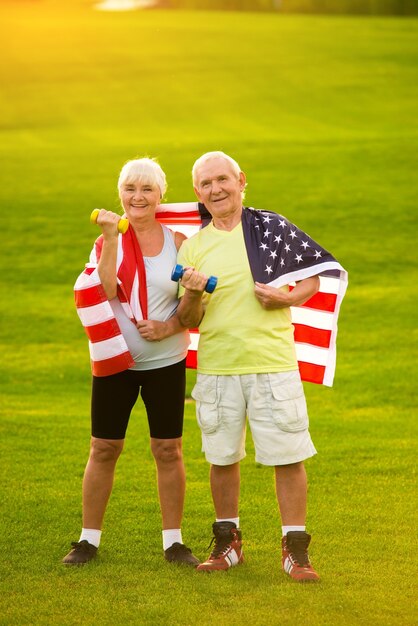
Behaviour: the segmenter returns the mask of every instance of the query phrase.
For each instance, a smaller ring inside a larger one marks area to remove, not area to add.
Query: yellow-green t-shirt
[[[290,312],[289,308],[270,310],[264,310],[254,295],[254,283],[248,261],[241,222],[231,231],[218,230],[211,223],[191,238],[183,242],[178,255],[178,262],[185,267],[193,267],[208,276],[213,275],[218,277],[217,287],[212,294],[204,294],[205,314],[199,328],[200,336],[198,352],[198,373],[224,375],[289,371],[297,369],[297,365]],[[185,290],[180,286],[180,297]]]

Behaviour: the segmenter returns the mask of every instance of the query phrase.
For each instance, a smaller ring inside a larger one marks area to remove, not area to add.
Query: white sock
[[[102,532],[101,530],[93,529],[88,529],[82,528],[81,536],[80,537],[79,542],[86,540],[97,548],[99,547]]]
[[[168,529],[162,531],[163,543],[163,549],[166,550],[172,546],[176,542],[181,544],[183,543],[181,529]]]
[[[282,526],[282,535],[283,537],[287,535],[288,532],[295,531],[306,531],[306,526],[302,526],[291,525],[287,526]]]
[[[216,522],[222,522],[226,521],[230,522],[235,523],[236,527],[239,528],[239,517],[235,517],[237,518],[216,518]]]

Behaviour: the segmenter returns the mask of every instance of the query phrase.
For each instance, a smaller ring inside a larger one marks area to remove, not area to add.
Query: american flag
[[[242,224],[248,257],[254,281],[260,282],[273,287],[288,285],[292,288],[296,282],[319,274],[320,282],[319,292],[303,305],[291,308],[297,359],[302,380],[332,386],[335,371],[337,324],[340,306],[348,284],[347,273],[334,257],[307,234],[280,214],[246,207],[243,212]]]
[[[340,306],[347,287],[347,273],[333,256],[299,228],[277,213],[244,207],[242,222],[247,253],[254,280],[274,287],[293,284],[297,281],[316,275],[320,277],[320,288],[318,293],[303,305],[291,308],[291,312],[298,364],[302,380],[332,386],[335,371],[337,323]],[[127,347],[121,335],[108,337],[101,332],[97,340],[92,339],[92,328],[106,329],[110,324],[111,309],[103,299],[97,275],[97,261],[91,257],[90,262],[76,282],[75,290],[78,313],[88,335],[93,369],[97,375],[109,375],[126,368]],[[197,202],[160,205],[156,215],[157,220],[174,230],[182,232],[189,237],[208,224],[212,218],[203,205]],[[196,368],[199,337],[198,329],[190,329],[191,343],[186,363],[189,368]],[[97,287],[97,301],[86,298],[85,294],[94,292]],[[139,299],[139,290],[133,289],[131,297]],[[119,235],[119,249],[123,251],[123,235]]]
[[[348,283],[348,274],[334,257],[307,234],[283,216],[273,212],[244,207],[242,222],[247,254],[254,281],[260,282],[273,287],[288,285],[292,288],[295,282],[319,274],[320,284],[319,292],[303,305],[291,308],[297,359],[302,380],[309,382],[332,386],[335,372],[337,325],[339,311]],[[157,215],[158,220],[182,232],[189,237],[210,222],[211,218],[205,206],[199,203],[161,205],[161,211]],[[199,337],[198,329],[190,329],[191,341],[187,362],[188,367],[196,368],[197,364],[197,352]]]
[[[100,377],[112,375],[125,370],[135,364],[103,288],[97,269],[104,239],[100,236],[95,242],[88,262],[76,281],[74,288],[75,303],[78,315],[88,337],[90,358],[93,375]],[[118,297],[127,316],[134,322],[147,318],[147,296],[145,270],[141,251],[131,226],[125,233],[118,236],[117,265]],[[198,206],[196,202],[159,205],[156,219],[175,230],[183,232],[189,237],[211,220],[210,215]],[[189,352],[187,360],[188,367],[196,368],[196,349],[199,335],[197,329],[191,329],[192,348]]]

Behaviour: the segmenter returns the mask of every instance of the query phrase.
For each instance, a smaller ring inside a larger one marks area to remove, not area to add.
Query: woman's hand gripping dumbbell
[[[174,268],[172,272],[171,278],[174,282],[178,282],[182,277],[184,273],[188,268],[183,268],[183,265],[177,264]],[[217,283],[217,277],[213,276],[210,276],[207,281],[204,290],[208,293],[213,293],[216,287]]]
[[[119,233],[123,234],[127,231],[129,227],[129,223],[128,219],[124,218],[120,218],[117,227]],[[100,211],[100,209],[94,209],[91,214],[90,219],[91,224],[96,224]]]

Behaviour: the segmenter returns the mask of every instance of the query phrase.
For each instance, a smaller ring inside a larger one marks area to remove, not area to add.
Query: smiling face
[[[194,190],[200,202],[204,204],[212,216],[216,227],[217,220],[230,220],[235,221],[240,218],[242,210],[242,193],[245,187],[246,179],[243,172],[237,173],[229,161],[221,157],[214,157],[201,164],[196,173]]]
[[[120,199],[124,210],[129,220],[132,221],[143,218],[150,217],[154,218],[157,207],[161,199],[161,192],[159,186],[146,182],[142,178],[131,181],[125,181],[122,185],[119,191]]]

